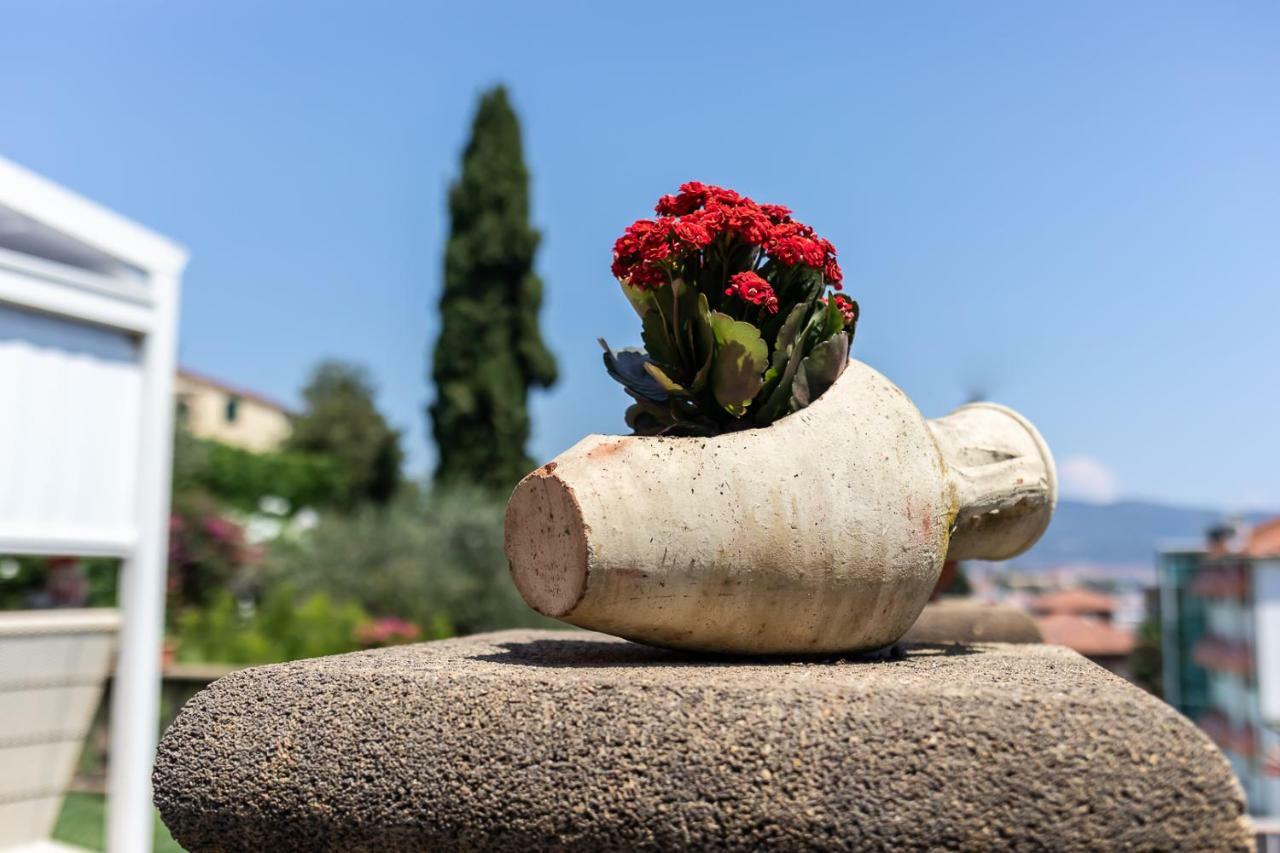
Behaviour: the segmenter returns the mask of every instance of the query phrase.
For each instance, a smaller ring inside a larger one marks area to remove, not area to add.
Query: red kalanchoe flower
[[[665,233],[651,232],[642,245],[640,255],[643,260],[652,262],[665,260],[671,256],[672,248]]]
[[[755,272],[748,271],[735,274],[730,278],[730,286],[725,289],[726,296],[736,296],[751,304],[761,306],[769,313],[777,313],[779,307],[778,300],[770,284]]]
[[[670,279],[662,267],[654,264],[639,264],[632,268],[626,278],[627,284],[640,289],[649,289],[656,288],[669,283]]]
[[[810,241],[800,237],[785,237],[780,239],[770,240],[766,247],[767,252],[780,263],[790,265],[804,264],[813,267],[811,260],[814,254]]]
[[[772,204],[760,204],[760,209],[773,223],[778,224],[789,221],[791,213],[790,209],[782,205]]]
[[[728,227],[728,216],[725,209],[717,204],[684,217],[687,221],[696,221],[708,230],[713,238],[723,231]]]
[[[655,206],[654,211],[660,215],[678,215],[677,211],[680,201],[678,197],[674,195],[668,194],[661,197]]]
[[[730,189],[690,181],[681,185],[678,193],[663,196],[656,205],[657,219],[641,219],[631,225],[615,243],[612,270],[615,277],[636,288],[646,289],[662,287],[681,274],[687,263],[700,263],[699,254],[721,236],[762,249],[773,261],[782,266],[802,265],[820,271],[827,282],[838,291],[842,288],[842,276],[833,244],[816,234],[811,227],[792,220],[790,208],[774,204],[760,204]]]
[[[763,245],[768,238],[773,224],[757,205],[746,198],[739,204],[725,205],[726,215],[729,227],[745,242],[751,245]]]
[[[823,272],[825,280],[837,290],[843,289],[842,280],[842,271],[834,256],[828,256],[823,267]]]
[[[836,251],[834,245],[827,239],[818,237],[817,241],[823,250],[824,256],[822,267],[825,280],[837,290],[842,289],[842,271],[836,259]]]
[[[703,187],[707,199],[716,201],[722,204],[733,205],[744,202],[754,205],[750,200],[733,190],[714,186]]]
[[[674,233],[681,241],[697,248],[702,248],[711,242],[714,235],[699,219],[687,217],[677,221],[674,225]]]
[[[661,198],[655,207],[655,211],[662,215],[671,215],[682,216],[692,213],[702,205],[702,196],[697,193],[682,192],[678,195],[666,195]]]
[[[800,264],[819,269],[823,267],[825,256],[824,247],[811,228],[802,224],[788,221],[771,227],[767,239],[764,244],[766,251],[779,262],[788,265]]]
[[[679,189],[682,195],[687,195],[696,197],[699,204],[703,203],[710,191],[720,189],[718,188],[709,186],[697,181],[690,181],[681,185]]]

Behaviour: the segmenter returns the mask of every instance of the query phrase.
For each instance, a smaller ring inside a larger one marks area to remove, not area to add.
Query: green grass
[[[105,798],[100,795],[84,793],[69,793],[66,797],[53,834],[54,839],[92,850],[104,850],[105,816]],[[155,853],[182,853],[183,849],[173,840],[157,813],[154,819],[153,839]]]

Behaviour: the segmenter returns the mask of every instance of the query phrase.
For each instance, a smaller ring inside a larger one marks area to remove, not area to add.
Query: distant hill
[[[1221,511],[1178,507],[1139,501],[1120,501],[1108,505],[1061,499],[1050,526],[1042,538],[1030,551],[1010,561],[1010,566],[1030,570],[1046,569],[1067,564],[1093,564],[1101,567],[1112,565],[1117,567],[1152,566],[1157,548],[1171,541],[1202,542],[1207,528],[1229,516]],[[1230,516],[1251,524],[1275,516],[1275,512],[1250,512]]]

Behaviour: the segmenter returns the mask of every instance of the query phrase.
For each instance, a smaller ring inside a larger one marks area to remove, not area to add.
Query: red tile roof
[[[1100,620],[1070,613],[1056,613],[1037,619],[1037,624],[1047,644],[1063,645],[1088,657],[1114,657],[1127,656],[1133,651],[1135,640],[1133,632]]]
[[[1271,557],[1280,556],[1280,517],[1276,517],[1253,527],[1249,534],[1241,553],[1246,556],[1255,557]]]
[[[1040,596],[1030,603],[1030,608],[1033,613],[1043,616],[1067,614],[1112,614],[1115,609],[1114,601],[1110,596],[1084,588],[1074,588]]]
[[[180,367],[177,372],[179,376],[187,379],[193,382],[211,387],[230,396],[235,396],[254,401],[266,407],[271,408],[291,416],[295,413],[287,406],[271,398],[249,389],[235,386],[185,367]]]

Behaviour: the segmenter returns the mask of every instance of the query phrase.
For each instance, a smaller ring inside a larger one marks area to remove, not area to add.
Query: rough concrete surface
[[[900,659],[796,661],[697,658],[588,633],[523,630],[249,669],[226,676],[191,700],[163,738],[154,774],[157,805],[176,839],[192,851],[645,850],[1248,850],[1241,792],[1222,756],[1200,732],[1170,708],[1066,649],[1041,645],[909,648]]]
[[[905,643],[928,643],[939,644],[962,643],[1042,643],[1043,638],[1033,619],[1023,611],[1008,604],[991,604],[969,599],[945,599],[927,604],[920,616],[901,640]]]

